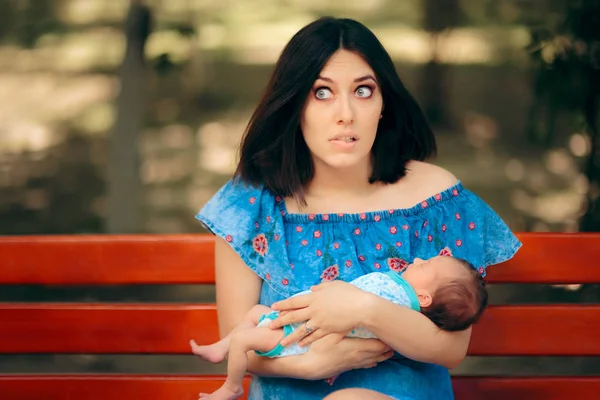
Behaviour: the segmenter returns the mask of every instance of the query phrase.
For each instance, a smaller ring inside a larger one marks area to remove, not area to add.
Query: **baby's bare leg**
[[[252,328],[256,326],[261,315],[272,311],[269,307],[261,305],[256,305],[249,310],[242,321],[227,335],[222,339],[214,344],[201,346],[197,344],[194,340],[190,340],[190,345],[193,353],[203,359],[213,363],[221,363],[225,358],[229,350],[232,334],[238,330],[243,329]]]
[[[392,398],[384,394],[371,390],[356,388],[349,388],[336,391],[324,398],[324,400],[392,400]]]
[[[256,350],[262,352],[268,352],[277,346],[283,337],[283,329],[272,330],[266,327],[253,328],[239,329],[232,333],[229,348],[227,376],[225,383],[218,390],[211,394],[200,394],[200,398],[207,398],[217,400],[232,400],[237,399],[242,396],[243,392],[242,382],[248,366],[248,356],[246,352]]]

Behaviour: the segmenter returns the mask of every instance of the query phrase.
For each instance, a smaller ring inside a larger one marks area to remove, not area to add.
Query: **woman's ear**
[[[429,307],[432,303],[432,297],[429,291],[425,290],[417,290],[416,292],[421,309],[422,308]]]

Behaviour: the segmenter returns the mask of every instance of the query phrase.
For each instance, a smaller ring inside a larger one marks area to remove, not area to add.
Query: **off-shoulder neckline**
[[[385,210],[370,211],[361,213],[338,213],[320,214],[298,213],[288,213],[284,199],[280,196],[275,196],[275,200],[278,208],[285,222],[298,223],[308,223],[365,222],[377,222],[388,219],[392,219],[417,215],[451,201],[462,195],[465,189],[461,181],[459,180],[455,184],[436,194],[425,199],[411,207]]]

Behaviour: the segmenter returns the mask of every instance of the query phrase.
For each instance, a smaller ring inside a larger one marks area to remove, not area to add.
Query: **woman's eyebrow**
[[[354,82],[362,82],[366,80],[371,80],[377,83],[377,81],[373,75],[369,74],[368,74],[355,79],[354,78]],[[330,78],[322,76],[318,76],[318,78],[317,79],[332,83],[334,83],[334,80]]]
[[[374,76],[370,75],[372,74],[368,74],[366,75],[365,75],[355,79],[354,82],[362,82],[369,79],[377,83],[377,81]]]
[[[334,83],[333,79],[326,77],[320,76],[319,75],[317,79],[320,80],[326,81],[332,83]]]

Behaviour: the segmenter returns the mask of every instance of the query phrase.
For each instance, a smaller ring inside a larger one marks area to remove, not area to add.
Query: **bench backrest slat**
[[[214,284],[214,238],[209,235],[203,235],[113,235],[52,236],[40,237],[9,237],[0,239],[0,284],[88,285],[139,284]]]
[[[103,375],[66,375],[0,377],[0,386],[5,399],[29,399],[60,400],[67,399],[104,400],[108,399],[115,400],[149,399],[156,400],[197,400],[199,391],[212,392],[222,384],[224,378],[217,376],[174,376],[130,375],[124,374],[119,376]],[[595,400],[600,392],[600,377],[541,377],[519,378],[469,377],[454,377],[452,382],[456,400],[526,400],[562,400],[566,399]],[[249,382],[247,378],[244,384],[247,390]]]
[[[147,284],[214,283],[214,238],[207,234],[193,235],[96,235],[35,237],[5,237],[0,240],[0,284],[104,285],[113,284]],[[502,265],[489,269],[488,277],[489,283],[600,283],[600,234],[554,234],[522,233],[517,237],[525,244],[515,257]]]
[[[83,374],[74,376],[70,374],[54,375],[39,376],[0,376],[0,387],[3,400],[32,400],[36,399],[53,400],[135,400],[139,399],[166,400],[197,400],[199,392],[211,392],[219,388],[223,382],[223,376],[176,375],[172,376],[142,375],[121,374],[117,375],[97,375]],[[243,382],[247,392],[249,385],[249,378]]]
[[[214,305],[96,304],[0,304],[0,320],[2,324],[0,331],[0,353],[168,353],[189,354],[188,339],[195,338],[198,342],[206,343],[218,340],[217,316]],[[600,305],[576,306],[493,306],[488,309],[479,324],[475,326],[469,351],[470,355],[539,356],[566,356],[600,355]],[[578,332],[576,340],[566,340],[574,332]]]

